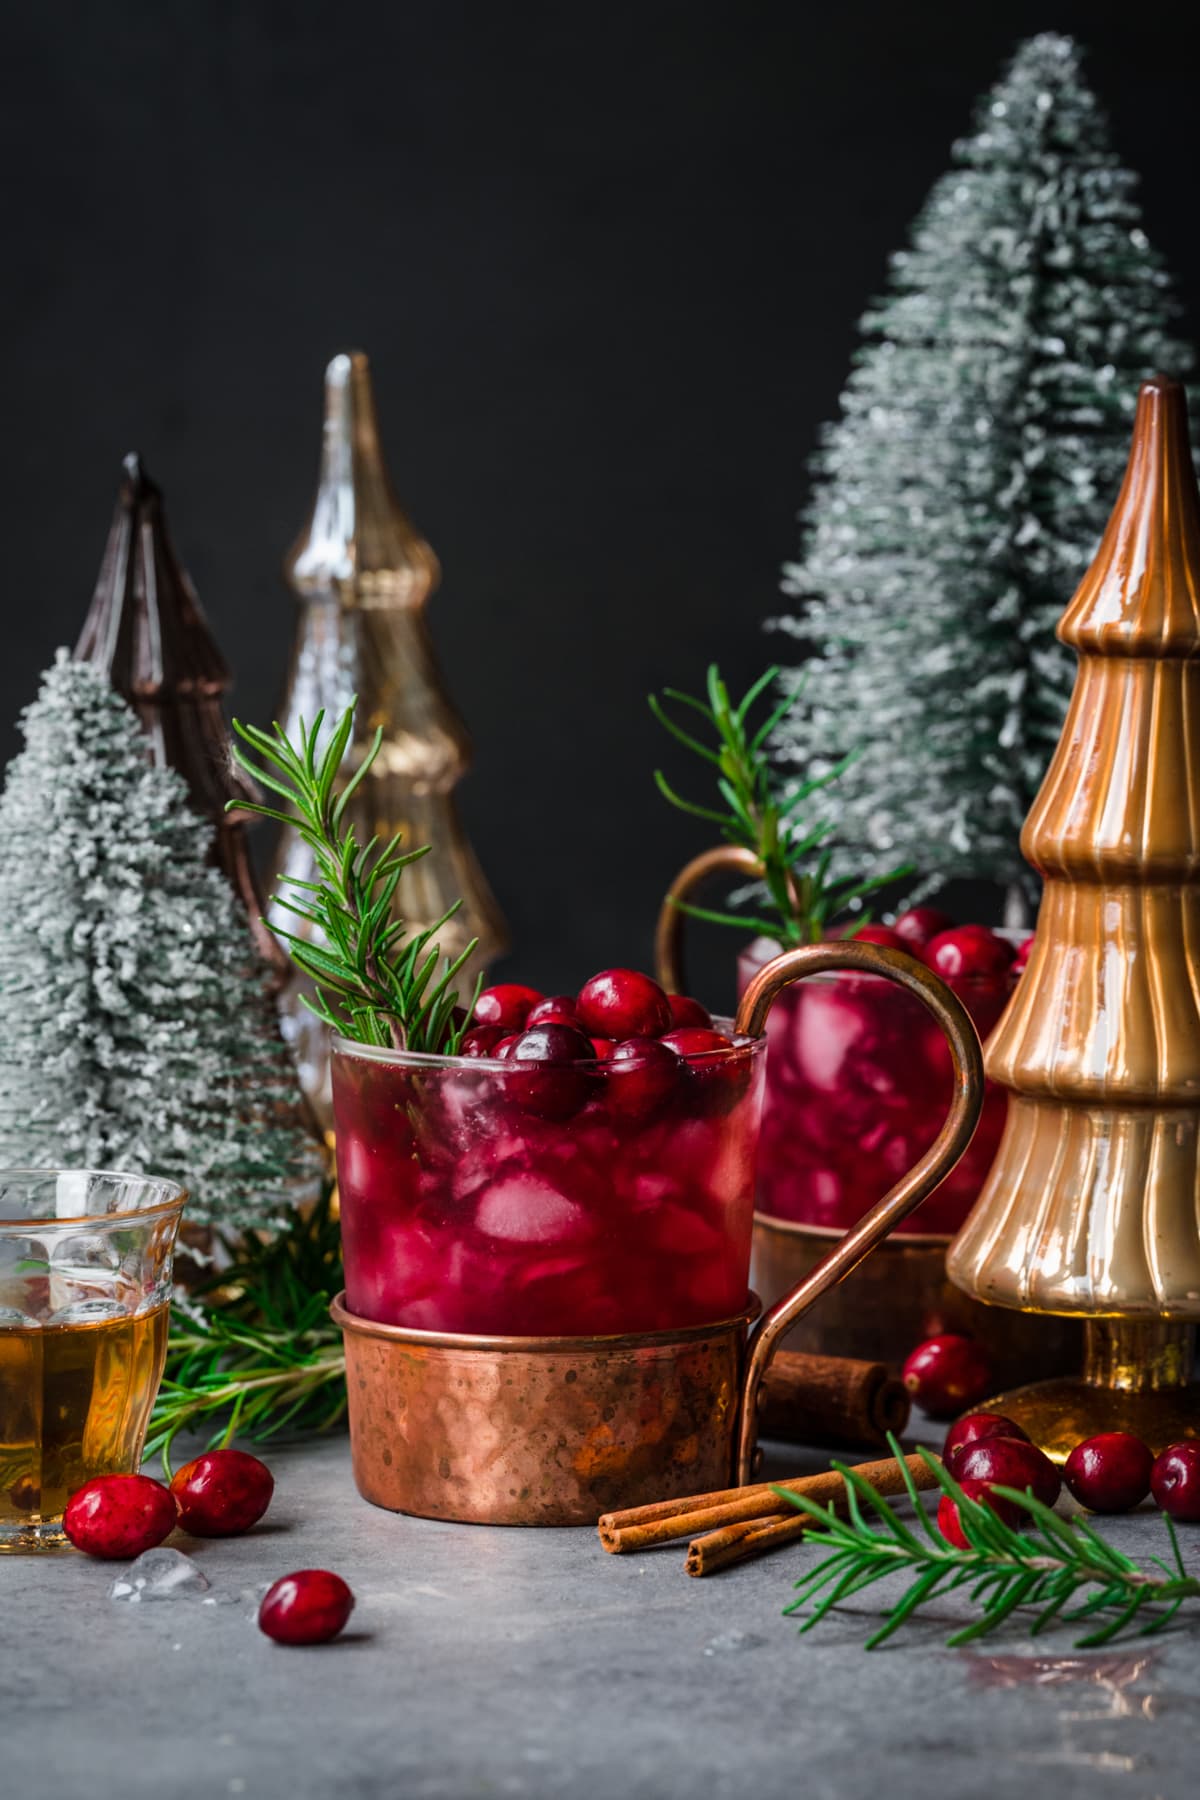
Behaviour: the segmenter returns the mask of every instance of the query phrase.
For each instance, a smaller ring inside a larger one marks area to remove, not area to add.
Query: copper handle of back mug
[[[983,1055],[976,1029],[961,1002],[932,971],[905,952],[852,940],[810,945],[784,951],[762,967],[747,986],[734,1021],[738,1034],[760,1036],[772,1003],[783,988],[811,976],[848,970],[880,976],[906,988],[928,1009],[948,1041],[953,1066],[955,1094],[937,1139],[907,1174],[839,1240],[800,1282],[768,1311],[750,1341],[739,1410],[735,1478],[740,1486],[750,1481],[757,1433],[757,1405],[760,1386],[785,1332],[829,1290],[847,1277],[946,1177],[964,1152],[978,1124],[984,1097]],[[669,991],[677,992],[682,978],[682,909],[677,904],[707,876],[720,870],[735,870],[752,876],[762,871],[752,853],[737,846],[722,846],[692,860],[675,880],[660,913],[656,941],[659,978]]]

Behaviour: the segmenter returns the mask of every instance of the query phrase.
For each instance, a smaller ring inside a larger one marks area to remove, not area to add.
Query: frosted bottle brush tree
[[[1138,384],[1150,372],[1184,373],[1192,355],[1167,329],[1176,310],[1167,273],[1142,231],[1133,174],[1121,167],[1072,40],[1047,33],[1023,43],[1001,81],[979,104],[974,134],[954,146],[952,170],[935,184],[879,298],[861,321],[863,345],[817,457],[799,562],[785,570],[785,588],[802,606],[778,624],[812,649],[805,699],[780,725],[772,745],[784,769],[797,766],[807,778],[865,744],[832,793],[840,841],[856,846],[856,866],[882,869],[899,854],[913,855],[930,885],[954,876],[986,877],[1028,891],[1033,876],[1020,857],[1017,838],[1057,740],[1074,676],[1074,657],[1055,641],[1054,625],[1094,551],[1120,480]]]
[[[0,807],[0,1151],[6,1162],[128,1168],[175,1176],[189,1187],[188,1221],[230,1227],[264,1225],[312,1187],[320,1172],[316,1149],[303,1126],[297,1080],[279,1028],[265,967],[225,878],[207,862],[213,830],[191,810],[184,781],[173,770],[151,767],[135,717],[97,669],[60,655],[24,716],[25,749],[11,762]]]

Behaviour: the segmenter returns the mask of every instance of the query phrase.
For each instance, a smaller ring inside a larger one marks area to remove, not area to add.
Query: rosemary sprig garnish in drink
[[[679,743],[714,767],[720,807],[699,804],[678,794],[660,769],[655,771],[655,782],[669,803],[715,827],[726,841],[750,850],[759,862],[772,916],[730,913],[675,901],[689,915],[715,923],[756,928],[787,947],[820,940],[833,920],[872,893],[913,872],[909,864],[880,875],[866,878],[833,875],[832,821],[820,818],[801,821],[799,811],[811,797],[834,782],[854,759],[853,753],[824,773],[802,781],[784,796],[780,793],[764,747],[778,723],[797,703],[797,695],[789,695],[755,728],[748,722],[753,708],[780,673],[776,666],[768,669],[735,705],[715,664],[707,672],[706,701],[670,687],[648,701],[654,716]],[[714,743],[704,742],[670,715],[663,700],[688,710],[713,732]],[[844,936],[870,921],[870,911],[858,910]]]
[[[782,1501],[812,1516],[814,1524],[804,1537],[830,1553],[796,1584],[798,1596],[784,1612],[803,1616],[802,1631],[808,1631],[848,1597],[901,1570],[913,1573],[911,1585],[864,1646],[871,1650],[894,1634],[915,1612],[935,1599],[963,1589],[981,1610],[979,1618],[950,1635],[946,1643],[956,1647],[993,1631],[1018,1608],[1038,1608],[1030,1629],[1035,1636],[1056,1621],[1101,1620],[1097,1627],[1078,1641],[1080,1649],[1107,1643],[1143,1614],[1139,1636],[1161,1632],[1188,1598],[1200,1597],[1200,1579],[1186,1573],[1172,1521],[1165,1517],[1175,1568],[1155,1556],[1150,1559],[1163,1574],[1148,1573],[1102,1538],[1084,1519],[1064,1520],[1029,1493],[996,1485],[994,1493],[1028,1513],[1029,1526],[1019,1531],[1006,1524],[987,1505],[969,1498],[934,1456],[922,1451],[943,1492],[954,1500],[968,1549],[954,1549],[934,1526],[903,1463],[900,1445],[888,1435],[918,1517],[914,1532],[852,1466],[833,1464],[846,1481],[846,1518],[782,1487],[775,1490]],[[869,1522],[864,1506],[879,1519],[878,1527]]]
[[[338,792],[335,783],[351,737],[355,705],[353,701],[340,718],[323,753],[317,749],[325,714],[320,713],[309,728],[301,720],[299,746],[293,745],[277,723],[269,733],[234,720],[234,731],[263,760],[264,768],[235,746],[234,759],[255,780],[289,804],[296,816],[269,806],[231,803],[281,823],[294,824],[313,852],[320,881],[282,877],[299,895],[278,903],[314,930],[312,939],[274,927],[295,963],[315,983],[316,999],[304,1003],[333,1030],[358,1042],[413,1051],[456,1054],[470,1010],[459,1012],[453,982],[476,948],[475,938],[438,976],[438,934],[461,907],[458,901],[433,924],[410,934],[403,918],[395,915],[392,907],[403,871],[429,852],[427,845],[404,851],[399,833],[383,848],[377,838],[360,848],[352,825],[345,825],[347,803],[378,755],[383,735],[380,729],[352,776]]]

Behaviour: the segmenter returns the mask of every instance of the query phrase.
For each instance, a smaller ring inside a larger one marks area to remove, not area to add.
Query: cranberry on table
[[[178,1523],[175,1498],[165,1485],[145,1475],[113,1475],[93,1477],[72,1495],[64,1511],[63,1528],[72,1545],[92,1556],[105,1559],[130,1559],[162,1543]]]
[[[953,926],[953,920],[939,909],[929,906],[918,906],[904,911],[896,918],[893,928],[896,935],[908,946],[920,948]]]
[[[1008,970],[1013,962],[1015,951],[1010,943],[988,928],[978,925],[964,925],[939,933],[924,946],[924,959],[933,970],[944,978],[994,975]]]
[[[670,1012],[670,1025],[672,1029],[682,1027],[697,1027],[711,1030],[713,1023],[711,1015],[699,1002],[689,996],[676,994],[667,995]]]
[[[1027,1435],[1019,1425],[1004,1415],[987,1411],[976,1411],[962,1416],[950,1427],[943,1446],[942,1457],[949,1472],[954,1476],[956,1459],[967,1447],[983,1439],[1000,1436],[1028,1441]]]
[[[1147,1445],[1133,1434],[1118,1431],[1098,1434],[1076,1445],[1068,1457],[1063,1472],[1066,1485],[1074,1497],[1091,1510],[1106,1513],[1126,1512],[1137,1506],[1149,1491],[1154,1458]]]
[[[506,1041],[507,1034],[501,1025],[475,1026],[465,1033],[460,1043],[460,1055],[472,1058],[491,1058],[496,1054],[500,1045]]]
[[[1167,1447],[1154,1461],[1151,1474],[1151,1491],[1156,1505],[1175,1522],[1200,1523],[1200,1440],[1186,1440]]]
[[[257,1457],[236,1449],[218,1449],[201,1455],[182,1467],[171,1480],[171,1492],[175,1499],[181,1527],[193,1536],[213,1537],[238,1535],[250,1529],[265,1514],[274,1491],[274,1477]]]
[[[258,1617],[259,1628],[275,1641],[287,1645],[310,1645],[326,1642],[337,1636],[345,1626],[355,1606],[354,1594],[344,1580],[333,1572],[322,1570],[301,1570],[280,1578],[268,1591],[261,1602]]]
[[[601,972],[589,979],[580,990],[576,1005],[580,1024],[589,1034],[621,1040],[636,1037],[657,1036],[669,1028],[671,1021],[669,1000],[661,987],[649,977],[635,970],[619,968]]]
[[[473,1018],[476,1024],[501,1026],[509,1033],[523,1028],[530,1011],[544,999],[539,991],[527,986],[509,983],[497,985],[483,990],[476,1001]]]
[[[972,1406],[992,1385],[991,1363],[986,1351],[972,1339],[958,1334],[943,1334],[924,1341],[911,1352],[901,1371],[904,1384],[913,1399],[931,1418],[950,1418]]]
[[[680,1057],[668,1044],[658,1038],[632,1038],[617,1044],[608,1062],[606,1095],[609,1108],[615,1114],[636,1123],[644,1123],[663,1110],[678,1090],[684,1071]]]
[[[578,1018],[574,996],[566,995],[555,995],[540,1001],[530,1010],[524,1022],[526,1028],[541,1024],[557,1023],[578,1026]]]
[[[954,1474],[961,1485],[969,1479],[1020,1490],[1031,1488],[1035,1497],[1047,1506],[1053,1506],[1061,1493],[1061,1480],[1058,1469],[1040,1449],[1025,1439],[988,1437],[966,1446],[957,1453]]]
[[[569,1117],[581,1107],[587,1097],[593,1076],[587,1065],[595,1063],[595,1054],[591,1039],[574,1026],[547,1023],[524,1031],[503,1054],[504,1060],[520,1071],[519,1079],[506,1077],[519,1104],[529,1112],[546,1120],[559,1121]]]
[[[1018,1528],[1028,1519],[1019,1506],[993,1493],[987,1482],[972,1478],[960,1480],[959,1485],[967,1499],[986,1505],[1004,1524]],[[972,1548],[962,1526],[957,1502],[948,1494],[943,1494],[938,1506],[937,1525],[943,1537],[956,1548],[964,1549]]]

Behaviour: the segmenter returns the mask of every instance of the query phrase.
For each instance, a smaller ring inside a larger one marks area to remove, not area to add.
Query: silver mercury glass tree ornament
[[[470,763],[470,739],[445,690],[425,619],[424,604],[441,577],[437,557],[410,522],[393,493],[382,453],[368,358],[357,350],[335,356],[326,368],[324,435],[318,487],[310,518],[284,562],[285,577],[302,604],[281,721],[289,738],[321,711],[333,721],[357,694],[355,736],[343,767],[348,780],[379,727],[384,732],[381,751],[351,800],[350,815],[360,844],[401,831],[409,848],[428,843],[430,852],[405,872],[400,903],[406,920],[418,929],[435,921],[459,898],[463,907],[439,936],[443,952],[454,957],[473,936],[480,940],[474,967],[484,966],[506,947],[506,926],[461,826],[454,790]],[[327,1126],[331,1123],[327,1030],[302,1006],[303,978],[294,977],[282,996],[284,1030],[296,1053],[306,1094]],[[275,889],[288,878],[315,879],[311,853],[295,829],[282,830],[273,862]],[[275,897],[268,912],[272,925],[304,930]]]

